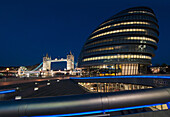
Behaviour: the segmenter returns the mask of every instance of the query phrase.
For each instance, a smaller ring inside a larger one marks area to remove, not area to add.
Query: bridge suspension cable
[[[43,68],[41,67],[43,63],[44,62],[40,63],[37,67],[30,71],[35,71],[39,69],[40,67]]]

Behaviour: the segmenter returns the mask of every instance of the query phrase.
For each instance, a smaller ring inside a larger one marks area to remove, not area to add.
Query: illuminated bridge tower
[[[70,50],[70,52],[67,56],[67,70],[73,70],[74,68],[74,57],[71,52]]]
[[[158,28],[159,28],[157,20],[155,14],[151,8],[145,7],[134,7],[122,11],[113,16],[99,25],[91,34],[84,45],[78,59],[78,67],[85,69],[89,73],[93,75],[132,75],[145,74],[147,70],[147,66],[151,64],[151,60],[154,56],[154,52],[157,48],[158,39],[159,33]]]
[[[49,58],[47,53],[45,57],[43,57],[43,70],[46,71],[50,71],[51,69],[51,60],[50,62],[51,58],[50,56]]]

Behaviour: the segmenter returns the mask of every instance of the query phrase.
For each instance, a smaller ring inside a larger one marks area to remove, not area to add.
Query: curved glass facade
[[[78,61],[78,67],[84,68],[86,73],[97,76],[108,75],[134,75],[139,74],[146,73],[146,68],[151,62],[152,57],[154,57],[154,52],[157,48],[158,39],[159,33],[158,28],[159,30],[158,22],[154,13],[153,10],[147,7],[134,7],[122,11],[113,16],[99,25],[91,34],[84,45],[80,54]]]

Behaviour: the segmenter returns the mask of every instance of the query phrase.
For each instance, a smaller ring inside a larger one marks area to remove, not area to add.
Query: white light
[[[47,85],[50,85],[50,83],[47,83]]]
[[[35,91],[39,89],[38,87],[35,87],[34,90]]]
[[[15,100],[19,100],[23,98],[21,96],[17,96],[16,95]]]

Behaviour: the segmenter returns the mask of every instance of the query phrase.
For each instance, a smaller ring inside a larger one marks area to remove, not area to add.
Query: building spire
[[[48,53],[46,53],[46,57],[48,57]]]
[[[70,50],[70,55],[72,55],[72,52]]]

